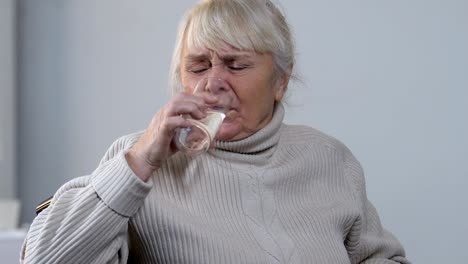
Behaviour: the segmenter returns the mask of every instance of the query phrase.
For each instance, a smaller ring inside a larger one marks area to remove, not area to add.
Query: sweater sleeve
[[[363,171],[361,166],[349,150],[346,149],[344,156],[345,163],[345,172],[347,179],[351,181],[351,184],[354,188],[354,192],[357,204],[360,211],[360,215],[351,228],[345,241],[347,250],[350,257],[351,263],[370,264],[398,264],[396,263],[407,264],[411,263],[406,259],[404,249],[397,239],[389,232],[382,227],[377,211],[367,198]]]
[[[107,152],[97,169],[90,175],[74,179],[62,186],[53,197],[51,205],[39,214],[34,220],[28,232],[21,255],[21,263],[126,263],[128,256],[127,232],[129,218],[139,209],[152,186],[151,182],[145,183],[138,178],[129,167],[125,158],[125,153],[129,143],[127,138],[121,138],[114,143]]]

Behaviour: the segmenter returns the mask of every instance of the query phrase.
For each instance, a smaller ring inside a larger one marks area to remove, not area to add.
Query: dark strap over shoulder
[[[43,201],[39,204],[37,205],[35,209],[36,213],[37,216],[41,211],[42,211],[48,207],[50,206],[52,198],[54,197],[52,196]]]

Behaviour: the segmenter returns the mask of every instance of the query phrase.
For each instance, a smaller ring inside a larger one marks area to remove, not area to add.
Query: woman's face
[[[182,51],[180,74],[181,72],[181,81],[184,88],[185,92],[193,93],[195,87],[199,80],[208,77],[213,77],[223,79],[231,86],[229,91],[232,95],[233,99],[231,106],[221,127],[217,135],[217,140],[230,141],[239,140],[248,137],[267,125],[271,120],[274,108],[274,103],[281,100],[287,87],[289,76],[279,77],[275,75],[273,60],[271,54],[259,54],[252,51],[242,51],[227,45],[223,46],[217,51],[206,49],[190,49],[185,45]]]

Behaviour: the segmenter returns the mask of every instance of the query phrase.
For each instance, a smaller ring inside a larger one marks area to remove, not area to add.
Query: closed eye
[[[191,72],[197,74],[201,73],[209,69],[207,68],[203,68],[201,69],[196,69],[188,70]]]
[[[239,71],[249,68],[249,65],[245,64],[241,64],[239,65],[232,65],[228,66],[228,68],[235,71]]]
[[[211,67],[211,63],[207,61],[203,60],[204,61],[197,61],[191,64],[187,67],[187,71],[195,74],[199,74],[207,70]]]

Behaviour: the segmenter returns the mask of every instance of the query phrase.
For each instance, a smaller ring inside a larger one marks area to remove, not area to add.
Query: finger
[[[218,97],[211,93],[204,91],[203,92],[199,92],[192,94],[184,92],[179,94],[180,97],[175,100],[191,101],[197,104],[197,105],[204,104],[213,104],[217,102],[218,101]]]
[[[178,94],[171,99],[170,103],[191,103],[195,104],[201,108],[205,107],[206,105],[206,101],[213,101],[213,97],[215,96],[207,96],[207,94],[206,93],[192,94],[184,92]]]
[[[212,94],[207,92],[201,92],[195,94],[181,93],[174,97],[171,101],[168,108],[169,110],[169,114],[174,115],[187,114],[191,115],[194,119],[200,119],[205,117],[206,109],[216,104],[219,100],[219,98]],[[196,108],[193,107],[196,106]]]
[[[216,103],[218,101],[218,97],[217,97],[214,95],[210,93],[204,92],[205,93],[201,93],[202,98],[203,98],[205,103],[212,104]]]
[[[206,100],[205,101],[204,94],[207,94],[205,93],[201,93],[193,94],[185,92],[182,92],[173,97],[174,98],[170,101],[177,102],[190,102],[200,106],[204,105]]]
[[[206,117],[205,111],[207,106],[203,104],[204,105],[198,105],[192,102],[174,102],[169,105],[168,106],[167,113],[167,117],[184,115],[188,115],[195,119],[200,119]]]
[[[164,120],[160,126],[159,133],[171,139],[175,133],[176,129],[180,128],[189,127],[191,126],[191,123],[181,116],[172,116],[174,117],[169,117]]]

